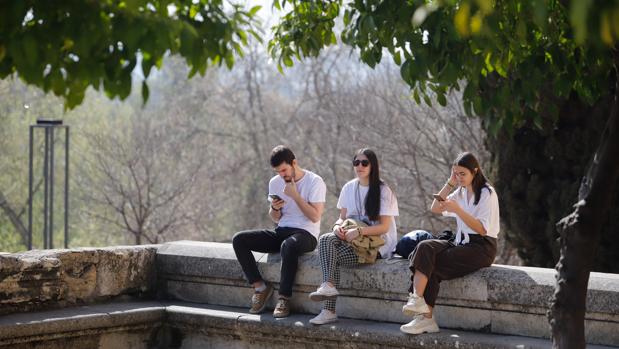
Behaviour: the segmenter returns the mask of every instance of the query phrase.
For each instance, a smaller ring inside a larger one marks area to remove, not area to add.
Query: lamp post
[[[29,142],[29,192],[28,203],[29,207],[28,222],[28,249],[32,250],[33,234],[33,186],[34,174],[33,170],[34,164],[34,137],[36,128],[44,130],[43,180],[44,184],[43,219],[43,244],[45,249],[49,249],[53,248],[54,218],[54,186],[55,136],[56,130],[61,131],[63,128],[65,132],[64,152],[65,150],[64,175],[64,247],[68,249],[68,217],[69,173],[69,126],[63,124],[63,120],[49,119],[38,119],[35,125],[30,125]]]

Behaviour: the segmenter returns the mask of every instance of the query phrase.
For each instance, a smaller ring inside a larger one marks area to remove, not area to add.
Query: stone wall
[[[0,254],[0,314],[9,314],[0,317],[0,348],[22,349],[90,347],[104,349],[193,348],[368,348],[545,349],[551,347],[546,311],[554,289],[554,270],[494,265],[462,278],[443,282],[435,314],[441,329],[440,333],[412,336],[399,332],[400,323],[410,321],[400,311],[405,300],[410,275],[406,260],[382,260],[373,265],[343,270],[338,301],[339,322],[325,326],[311,326],[308,320],[320,310],[321,304],[309,301],[307,295],[322,281],[319,262],[315,252],[301,257],[292,300],[293,315],[284,319],[273,319],[272,314],[248,314],[247,309],[252,291],[245,280],[230,244],[178,241],[159,246],[146,246],[37,251],[18,254]],[[619,275],[592,273],[589,283],[585,326],[588,348],[607,349],[604,345],[619,346]],[[266,255],[255,253],[263,276],[278,286],[280,259],[276,254]],[[167,296],[166,300],[152,300],[162,295]]]
[[[550,328],[546,314],[555,288],[555,269],[494,265],[461,278],[442,282],[434,314],[438,325],[443,328],[542,338],[550,338]],[[246,281],[230,244],[187,241],[178,241],[165,244],[159,248],[157,261],[159,278],[162,289],[170,299],[199,303],[248,308],[252,291]],[[356,268],[342,268],[337,307],[339,317],[382,322],[403,323],[411,320],[400,312],[406,300],[410,277],[407,260],[394,259]],[[619,346],[619,274],[591,273],[587,293],[587,310],[585,318],[586,343]],[[308,296],[321,282],[321,270],[317,252],[301,256],[294,286],[291,306],[294,313],[319,313],[322,303],[309,301]],[[280,259],[278,255],[254,253],[263,277],[277,287],[280,273]],[[269,306],[273,308],[276,297],[272,297]]]
[[[87,248],[60,250],[37,250],[13,254],[0,254],[0,314],[38,310],[42,308],[58,308],[72,305],[98,302],[122,295],[141,296],[154,291],[155,279],[155,264],[157,245],[145,245],[141,246],[124,246],[104,248]]]

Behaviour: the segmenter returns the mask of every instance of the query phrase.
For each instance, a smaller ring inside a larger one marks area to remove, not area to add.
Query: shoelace
[[[261,302],[260,297],[260,296],[264,294],[262,293],[255,293],[252,297],[252,304],[257,304]]]
[[[276,309],[277,311],[281,310],[285,310],[286,309],[288,304],[288,301],[289,300],[281,298],[283,299],[279,299],[276,305]]]

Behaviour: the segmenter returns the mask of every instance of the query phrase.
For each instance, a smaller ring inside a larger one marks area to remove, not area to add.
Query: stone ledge
[[[143,348],[168,348],[172,347],[185,349],[202,348],[243,348],[286,349],[291,347],[300,348],[408,348],[507,349],[538,349],[551,347],[550,341],[536,338],[449,330],[442,330],[437,334],[409,335],[400,332],[398,324],[346,319],[330,325],[316,326],[309,324],[310,315],[297,314],[285,319],[275,319],[269,314],[256,315],[248,314],[246,309],[178,302],[163,303],[155,302],[131,302],[69,308],[61,310],[9,315],[0,319],[0,347],[15,348],[52,348],[81,347],[97,347],[102,349]],[[609,347],[590,345],[593,349],[604,349]]]
[[[37,310],[46,307],[56,308],[74,304],[92,303],[125,294],[140,294],[150,292],[155,283],[155,261],[157,245],[123,246],[103,248],[85,248],[62,250],[35,250],[22,253],[0,255],[0,314]]]
[[[311,325],[309,321],[314,315],[295,314],[283,319],[274,319],[270,314],[254,315],[240,308],[207,305],[185,304],[167,306],[168,320],[166,326],[184,333],[183,344],[191,342],[192,347],[209,348],[283,348],[364,348],[424,348],[428,349],[451,348],[465,349],[470,348],[511,348],[524,349],[551,348],[552,344],[549,340],[528,337],[446,330],[433,334],[409,335],[401,332],[398,324],[349,319],[341,319],[336,323],[320,326]],[[610,348],[590,344],[589,348]]]
[[[443,282],[435,314],[440,327],[506,334],[523,335],[549,339],[550,331],[546,316],[549,301],[554,291],[555,270],[551,269],[494,265],[462,278]],[[241,307],[247,306],[252,292],[245,280],[230,244],[182,241],[165,244],[160,247],[157,254],[158,273],[162,286],[169,298],[192,302]],[[410,274],[407,260],[387,261],[382,260],[373,265],[341,270],[342,278],[338,300],[338,315],[349,318],[402,323],[410,320],[402,315],[400,309],[407,296]],[[586,333],[587,342],[593,344],[619,345],[619,275],[591,273],[587,298]],[[304,313],[318,313],[321,305],[307,300],[308,293],[314,290],[322,281],[318,257],[315,252],[301,257],[299,270],[293,290],[293,311]],[[262,275],[268,280],[279,280],[279,256],[255,253]],[[271,307],[275,304],[272,298]]]
[[[91,346],[97,344],[96,347],[112,338],[116,341],[125,342],[129,338],[136,334],[141,338],[133,338],[135,343],[143,343],[140,347],[147,348],[153,332],[161,327],[165,319],[165,305],[155,302],[127,302],[123,303],[113,303],[76,307],[38,312],[13,314],[0,317],[0,347],[21,348],[29,348],[45,342],[46,349],[50,345],[58,348]]]

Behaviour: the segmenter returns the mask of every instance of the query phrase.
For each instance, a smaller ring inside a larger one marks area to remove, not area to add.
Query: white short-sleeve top
[[[369,190],[369,186],[364,186],[360,184],[358,179],[355,178],[344,185],[340,193],[337,205],[338,209],[346,208],[347,218],[356,218],[365,221],[371,225],[376,225],[380,221],[370,221],[365,211],[365,199]],[[394,217],[399,215],[397,200],[391,189],[385,184],[381,184],[381,199],[379,215],[384,216],[390,216],[391,223],[387,232],[381,236],[385,240],[385,244],[378,249],[382,258],[390,258],[397,242],[397,234],[395,218]]]
[[[469,201],[467,198],[467,189],[464,187],[460,187],[448,196],[448,199],[456,201],[463,210],[480,221],[489,237],[497,238],[500,228],[499,208],[498,197],[494,188],[490,186],[482,188],[479,201],[476,205],[474,204],[475,198],[474,193]],[[456,218],[457,223],[456,244],[465,244],[469,242],[469,235],[478,235],[475,231],[465,224],[459,216],[452,212],[443,211],[442,215]]]
[[[277,175],[272,177],[269,183],[269,194],[275,194],[281,197],[285,202],[282,208],[282,216],[278,223],[279,227],[287,227],[303,229],[309,232],[317,239],[320,232],[320,220],[314,223],[308,218],[304,214],[292,198],[284,194],[285,182],[281,176]],[[302,178],[296,182],[297,190],[302,198],[309,203],[324,203],[326,200],[326,186],[322,178],[318,175],[308,170],[304,170],[304,174]]]

